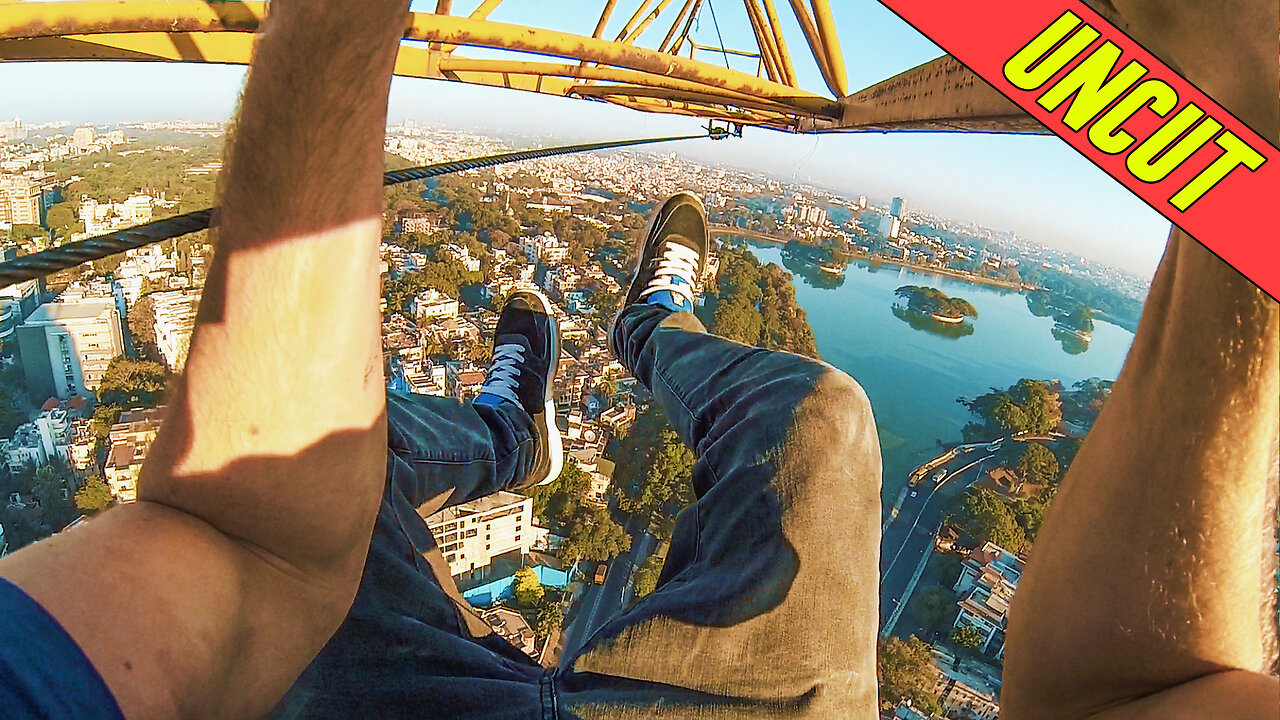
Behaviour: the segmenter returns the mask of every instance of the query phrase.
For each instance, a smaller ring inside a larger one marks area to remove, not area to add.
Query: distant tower
[[[867,199],[865,195],[859,195],[857,202],[857,206],[859,210],[865,210],[867,207]]]
[[[894,197],[891,203],[890,211],[890,215],[896,218],[901,217],[903,212],[905,209],[905,204],[902,198],[898,197]]]

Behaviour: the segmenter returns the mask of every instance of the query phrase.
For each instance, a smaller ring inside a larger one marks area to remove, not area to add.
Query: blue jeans
[[[602,625],[579,650],[566,652],[558,667],[545,670],[496,635],[461,598],[439,549],[419,516],[503,489],[525,476],[532,443],[530,419],[516,407],[485,408],[436,397],[390,395],[387,484],[361,586],[347,620],[279,704],[276,718],[712,718],[869,718],[875,715],[880,458],[874,422],[866,396],[853,380],[829,365],[791,354],[753,348],[708,334],[692,314],[636,305],[622,313],[612,333],[621,360],[648,389],[697,458],[692,479],[697,500],[679,515],[657,589]]]

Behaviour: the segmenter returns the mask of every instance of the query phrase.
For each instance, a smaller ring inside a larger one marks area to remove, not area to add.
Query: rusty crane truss
[[[1043,132],[1042,127],[948,55],[851,94],[831,8],[827,0],[787,0],[789,8],[780,0],[702,0],[582,0],[599,15],[591,36],[490,20],[504,0],[483,0],[467,15],[453,13],[453,0],[437,0],[434,12],[410,12],[395,69],[398,76],[439,79],[606,102],[643,111],[684,115],[795,132],[932,130],[996,132]],[[0,2],[0,61],[86,60],[161,61],[248,64],[255,34],[270,7],[267,2],[186,0],[64,1]],[[747,47],[701,44],[693,39],[694,22],[704,23],[707,9],[727,20],[730,13],[744,13],[752,35]],[[796,70],[799,62],[813,62],[825,84],[824,89],[801,88]],[[798,37],[784,35],[785,26],[799,29]],[[792,56],[795,48],[808,50],[805,56]]]

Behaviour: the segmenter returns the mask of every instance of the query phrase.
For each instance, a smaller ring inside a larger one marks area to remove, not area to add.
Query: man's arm
[[[0,571],[43,604],[81,645],[130,717],[246,716],[267,713],[339,625],[357,589],[383,483],[385,464],[385,403],[378,334],[378,242],[381,219],[382,142],[391,71],[408,12],[405,0],[276,0],[259,39],[230,146],[222,210],[216,226],[218,248],[203,298],[184,376],[171,393],[168,418],[142,471],[139,501],[0,561]]]
[[[1038,539],[1011,609],[1005,661],[1002,718],[1274,718],[1280,702],[1280,684],[1272,674],[1276,650],[1274,597],[1277,447],[1280,424],[1280,308],[1257,288],[1176,228],[1146,302],[1138,333],[1110,399],[1072,465]],[[1275,3],[1157,3],[1146,0],[1115,0],[1104,5],[1112,19],[1270,140],[1276,141],[1277,16]]]

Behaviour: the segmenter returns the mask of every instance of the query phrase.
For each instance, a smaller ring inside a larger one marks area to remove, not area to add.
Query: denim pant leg
[[[560,708],[567,717],[604,718],[874,717],[876,710],[876,647],[881,468],[878,438],[867,398],[855,381],[828,365],[792,354],[762,350],[709,335],[693,315],[643,306],[627,309],[616,323],[613,339],[622,361],[652,392],[674,427],[698,457],[692,477],[697,501],[680,514],[657,590],[605,625],[563,664],[555,681]]]
[[[478,407],[439,397],[388,395],[388,451],[386,485],[361,583],[348,618],[275,709],[275,718],[489,718],[497,705],[510,711],[504,717],[530,720],[545,717],[549,703],[544,670],[495,634],[461,598],[441,552],[421,518],[442,508],[499,491],[527,472],[532,459],[532,420],[520,409]]]

